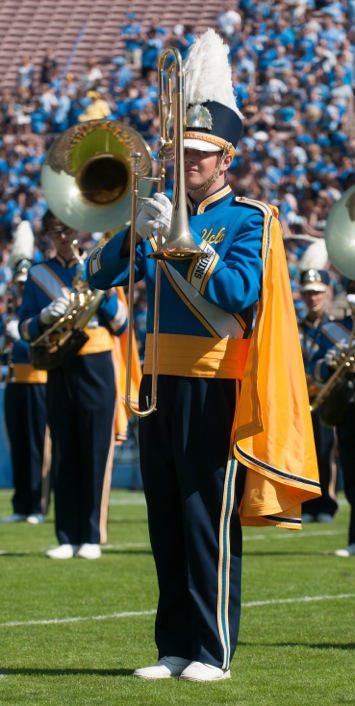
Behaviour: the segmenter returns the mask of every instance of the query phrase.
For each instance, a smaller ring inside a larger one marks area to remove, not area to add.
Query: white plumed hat
[[[228,57],[229,53],[229,47],[215,31],[210,28],[196,40],[191,47],[184,66],[186,79],[186,130],[184,136],[184,147],[206,151],[219,151],[225,149],[233,153],[242,131],[242,114],[237,106],[232,81],[232,72]]]

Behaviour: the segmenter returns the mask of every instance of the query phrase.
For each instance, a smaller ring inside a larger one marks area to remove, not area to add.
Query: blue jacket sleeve
[[[19,311],[19,329],[21,336],[24,340],[32,340],[38,337],[42,333],[43,329],[40,324],[40,314],[41,310],[38,304],[36,294],[36,286],[30,277],[28,277],[25,286],[22,299],[22,304]]]
[[[105,290],[115,286],[121,286],[127,284],[129,279],[129,257],[121,257],[121,249],[129,229],[125,229],[111,238],[103,247],[98,247],[91,255],[86,262],[86,277],[89,284],[95,288]],[[135,282],[144,277],[144,268],[142,243],[139,243],[136,248]]]
[[[118,297],[115,291],[110,294],[108,298],[105,296],[99,307],[99,313],[103,318],[107,327],[108,327],[112,334],[116,336],[123,334],[127,327],[128,323],[128,319],[127,310],[125,306]]]
[[[325,361],[325,356],[328,350],[332,348],[332,344],[326,336],[322,335],[318,338],[318,348],[311,358],[307,366],[306,371],[317,383],[323,383],[327,381],[334,371],[329,367]]]

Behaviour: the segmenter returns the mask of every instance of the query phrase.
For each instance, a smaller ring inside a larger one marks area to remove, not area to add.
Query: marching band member
[[[54,559],[68,559],[74,556],[94,560],[101,556],[100,544],[106,543],[107,512],[113,457],[114,431],[113,425],[116,402],[116,378],[114,356],[114,337],[122,334],[127,326],[127,309],[112,288],[106,292],[96,312],[91,318],[85,330],[87,340],[77,353],[48,373],[47,395],[48,399],[48,419],[52,441],[52,461],[56,533],[59,545],[46,553],[48,557]],[[78,268],[81,264],[74,250],[77,231],[64,225],[49,209],[43,217],[43,228],[53,241],[57,254],[48,261],[34,265],[30,270],[24,291],[21,310],[20,333],[25,341],[35,341],[40,334],[64,315],[69,303],[69,296],[77,280]]]
[[[335,555],[342,557],[355,556],[355,477],[354,470],[355,448],[355,399],[354,364],[348,368],[349,372],[344,378],[343,384],[339,392],[334,387],[334,391],[323,403],[323,408],[326,402],[335,414],[334,421],[337,436],[339,457],[342,471],[345,495],[350,505],[350,521],[348,531],[348,546],[343,549],[336,550]],[[310,360],[308,371],[317,385],[324,385],[336,371],[342,360],[342,355],[351,355],[354,346],[355,308],[355,281],[349,281],[347,289],[348,293],[347,297],[352,313],[341,319],[327,322],[321,327],[318,338],[318,348]]]
[[[299,329],[302,352],[306,373],[308,364],[318,348],[318,339],[323,325],[330,320],[328,312],[331,285],[329,273],[325,270],[318,270],[312,267],[300,273],[300,291],[307,308],[307,316],[299,322]],[[323,425],[320,416],[320,410],[316,409],[312,414],[312,418],[322,494],[319,498],[311,499],[302,505],[302,523],[313,522],[331,523],[338,509],[338,504],[334,492],[331,491],[333,471],[332,464],[332,456],[335,439],[334,429]],[[320,390],[310,376],[308,387],[310,403]]]
[[[237,645],[241,602],[241,523],[300,527],[300,502],[320,493],[304,372],[277,210],[260,202],[235,197],[226,179],[242,127],[242,117],[235,103],[227,47],[211,28],[192,45],[186,64],[187,129],[184,135],[186,188],[190,230],[196,243],[205,251],[202,258],[163,261],[162,268],[159,339],[157,411],[139,420],[142,479],[147,502],[150,537],[159,583],[159,600],[155,626],[158,661],[154,665],[135,670],[135,676],[148,679],[178,677],[187,680],[209,682],[230,678],[230,663]],[[146,279],[148,302],[146,349],[139,404],[146,409],[151,393],[153,310],[156,264],[149,256],[156,248],[156,232],[168,235],[173,207],[164,194],[156,194],[140,209],[136,225],[137,235],[135,280]],[[92,286],[103,288],[126,283],[129,276],[129,232],[125,229],[92,254],[87,266],[87,277]]]
[[[32,263],[33,249],[33,235],[29,222],[21,221],[15,231],[12,251],[10,257],[14,273],[11,293],[12,303],[8,308],[8,320],[5,327],[5,335],[9,345],[7,360],[8,370],[5,392],[5,422],[10,444],[10,449],[14,491],[12,499],[13,513],[1,519],[1,522],[11,523],[25,521],[33,525],[44,522],[48,504],[47,481],[49,474],[51,457],[49,432],[47,424],[46,395],[47,372],[33,369],[29,356],[29,343],[20,339],[18,314],[21,303],[23,289]]]

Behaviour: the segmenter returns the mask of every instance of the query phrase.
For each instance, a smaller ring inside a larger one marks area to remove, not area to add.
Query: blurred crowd
[[[226,1],[215,19],[215,26],[229,45],[236,99],[244,117],[244,132],[230,172],[230,183],[236,193],[277,205],[280,212],[297,315],[305,313],[298,282],[300,270],[312,266],[330,269],[336,293],[342,293],[342,277],[328,264],[324,244],[324,229],[329,210],[355,178],[355,141],[353,104],[355,27],[355,0],[285,0],[273,3],[248,0]],[[170,32],[155,17],[149,20],[130,11],[121,31],[124,49],[121,54],[99,62],[90,55],[81,76],[65,71],[59,64],[53,47],[48,47],[39,70],[35,68],[29,56],[24,56],[18,71],[18,86],[12,90],[3,90],[0,100],[0,245],[2,262],[0,266],[0,288],[9,275],[6,268],[14,228],[20,220],[29,220],[35,236],[35,260],[46,259],[51,253],[51,244],[41,231],[41,219],[47,207],[40,186],[40,174],[46,152],[54,139],[70,127],[87,120],[104,117],[125,123],[141,133],[156,157],[159,134],[157,65],[162,49],[174,45],[184,57],[195,38],[192,26],[177,24]],[[167,165],[167,195],[172,191],[173,165]],[[91,247],[92,237],[85,237],[83,249]]]

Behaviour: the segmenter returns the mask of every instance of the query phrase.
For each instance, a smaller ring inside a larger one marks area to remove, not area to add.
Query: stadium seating
[[[79,74],[84,70],[86,61],[89,56],[94,56],[100,63],[123,52],[123,43],[119,31],[125,22],[128,5],[118,0],[20,0],[1,0],[0,7],[0,89],[14,89],[17,84],[17,69],[23,55],[29,55],[35,68],[35,82],[47,47],[51,46],[54,48],[60,71],[70,71]],[[206,0],[202,3],[196,0],[184,0],[184,2],[168,3],[164,0],[154,0],[148,3],[143,0],[132,0],[128,10],[137,12],[138,18],[144,26],[148,27],[153,17],[158,18],[160,24],[170,31],[175,23],[192,24],[196,33],[202,32],[209,26],[215,26],[215,18],[220,9],[219,0]]]

